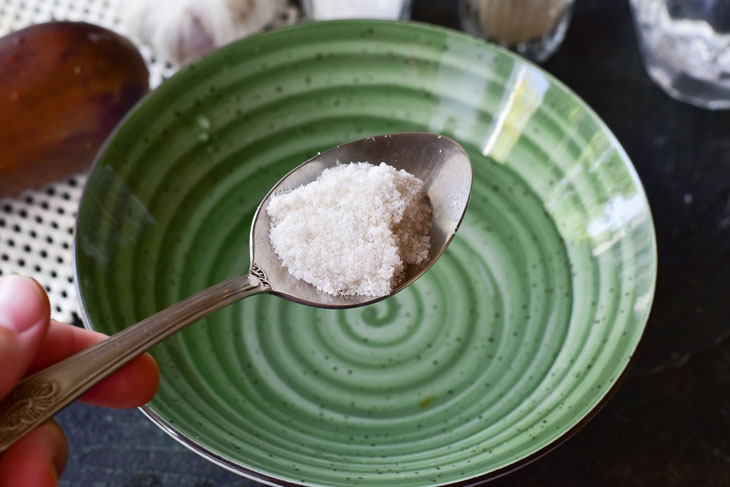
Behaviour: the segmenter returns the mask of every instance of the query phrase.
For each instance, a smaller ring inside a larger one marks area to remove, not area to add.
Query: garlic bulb
[[[117,0],[117,9],[121,20],[130,35],[141,42],[150,46],[157,55],[176,64],[182,64],[195,59],[217,47],[238,39],[258,32],[274,22],[277,17],[287,11],[286,0]]]

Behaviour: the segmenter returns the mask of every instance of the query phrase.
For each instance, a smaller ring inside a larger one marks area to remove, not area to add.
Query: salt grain
[[[405,267],[409,264],[418,264],[427,258],[430,242],[431,210],[422,181],[404,170],[397,170],[383,162],[376,166],[365,162],[337,165],[323,171],[317,180],[287,193],[273,196],[267,208],[271,220],[270,237],[273,248],[291,275],[315,286],[319,290],[334,295],[356,295],[379,296],[387,295],[404,277]]]

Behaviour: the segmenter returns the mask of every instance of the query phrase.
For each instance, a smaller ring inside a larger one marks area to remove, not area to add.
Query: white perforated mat
[[[33,277],[44,285],[49,294],[52,306],[52,318],[65,322],[79,321],[79,306],[74,281],[72,248],[73,244],[73,230],[77,208],[86,178],[85,174],[78,174],[70,178],[38,189],[26,191],[16,197],[0,199],[0,275],[21,274]],[[115,14],[112,0],[0,0],[0,36],[33,24],[54,20],[69,20],[90,22],[116,31],[123,35],[127,35]],[[150,74],[150,88],[154,88],[175,72],[176,68],[171,64],[154,56],[150,49],[137,43],[140,52],[147,63]],[[294,14],[280,21],[282,25],[293,22]]]

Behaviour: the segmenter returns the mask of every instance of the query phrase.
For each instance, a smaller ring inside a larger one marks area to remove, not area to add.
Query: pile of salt
[[[405,266],[422,262],[427,257],[430,243],[431,210],[422,181],[404,170],[398,170],[384,163],[377,166],[361,162],[341,165],[323,171],[317,180],[287,193],[273,196],[267,208],[271,220],[270,237],[273,248],[290,274],[315,286],[321,291],[336,295],[357,295],[380,296],[387,295],[403,279]]]

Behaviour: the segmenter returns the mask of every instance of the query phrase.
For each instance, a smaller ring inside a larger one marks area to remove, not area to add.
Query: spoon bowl
[[[305,305],[327,308],[348,308],[370,304],[381,300],[404,289],[424,273],[446,249],[456,232],[465,212],[471,190],[472,174],[470,159],[464,149],[455,141],[447,137],[430,133],[400,133],[366,138],[343,144],[321,153],[292,170],[277,183],[264,198],[257,210],[251,230],[251,251],[252,273],[264,282],[268,292]],[[407,265],[405,278],[387,296],[331,295],[318,291],[315,286],[293,277],[282,265],[271,244],[269,237],[270,219],[266,209],[273,194],[289,191],[314,181],[325,169],[348,162],[369,162],[375,164],[384,162],[398,169],[404,169],[424,182],[426,192],[432,207],[429,255],[419,265]]]
[[[470,159],[462,147],[450,138],[428,133],[403,133],[366,138],[341,145],[320,154],[297,167],[281,179],[264,198],[255,213],[251,231],[251,269],[248,274],[223,281],[158,312],[101,342],[22,380],[0,405],[0,453],[8,448],[18,439],[116,370],[171,335],[212,312],[248,296],[267,292],[306,305],[327,308],[349,308],[373,303],[389,296],[334,296],[319,291],[313,286],[291,276],[280,262],[271,245],[269,237],[270,220],[265,210],[273,193],[291,190],[313,181],[326,169],[341,163],[358,162],[385,162],[399,169],[404,169],[423,181],[432,207],[431,244],[428,257],[421,264],[407,267],[405,279],[392,291],[391,295],[405,288],[425,272],[445,250],[457,230],[465,212],[471,190],[472,176]]]

